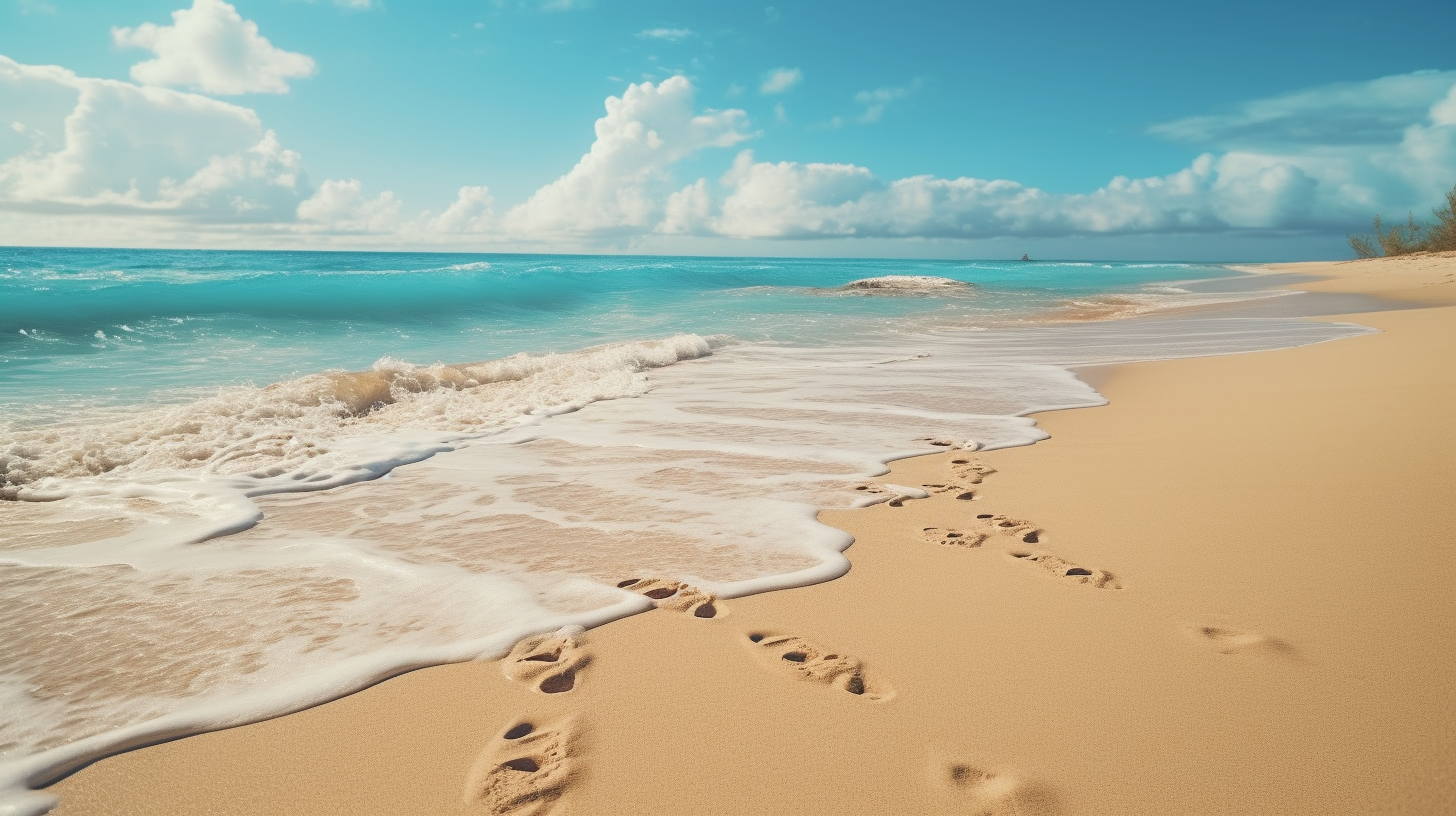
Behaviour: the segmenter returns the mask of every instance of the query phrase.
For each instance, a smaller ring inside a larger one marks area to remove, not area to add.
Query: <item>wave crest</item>
[[[472,433],[500,427],[522,414],[571,411],[596,400],[638,395],[645,390],[644,371],[711,354],[716,339],[684,334],[650,341],[614,343],[561,354],[521,354],[476,363],[417,365],[384,356],[367,372],[328,371],[263,387],[247,385],[220,389],[216,395],[186,404],[160,407],[109,422],[79,421],[22,432],[0,451],[0,498],[27,498],[21,489],[51,477],[70,478],[169,470],[276,476],[326,454],[342,437],[407,430]]]

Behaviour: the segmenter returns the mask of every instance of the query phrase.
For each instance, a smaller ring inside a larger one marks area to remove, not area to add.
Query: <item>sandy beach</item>
[[[1331,317],[1380,329],[1380,334],[1273,352],[1123,365],[1081,372],[1112,404],[1036,416],[1053,439],[1027,447],[977,453],[958,450],[900,461],[883,482],[925,486],[931,497],[820,516],[855,536],[849,574],[825,584],[716,602],[711,619],[668,597],[657,611],[523,645],[509,659],[416,670],[328,704],[269,721],[160,744],[103,759],[51,786],[60,814],[753,814],[1435,814],[1456,812],[1456,547],[1456,255],[1273,267],[1322,278],[1299,289],[1366,294],[1423,307]]]

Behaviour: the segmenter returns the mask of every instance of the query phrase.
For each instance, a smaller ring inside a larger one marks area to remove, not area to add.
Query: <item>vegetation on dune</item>
[[[1445,194],[1446,204],[1432,210],[1437,222],[1428,225],[1415,222],[1413,216],[1409,214],[1405,224],[1397,224],[1386,229],[1378,213],[1374,218],[1374,235],[1348,235],[1349,244],[1359,258],[1403,255],[1420,252],[1456,251],[1456,185]]]

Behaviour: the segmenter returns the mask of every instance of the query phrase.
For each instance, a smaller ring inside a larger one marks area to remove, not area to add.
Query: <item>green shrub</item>
[[[1385,229],[1381,217],[1377,214],[1373,220],[1374,235],[1348,235],[1349,245],[1358,258],[1401,255],[1427,251],[1445,251],[1456,250],[1456,185],[1445,194],[1446,204],[1432,210],[1437,220],[1435,224],[1423,225],[1415,222],[1413,216],[1408,214],[1407,222]]]

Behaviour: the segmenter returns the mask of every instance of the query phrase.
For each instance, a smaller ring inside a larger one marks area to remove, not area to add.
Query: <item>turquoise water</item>
[[[606,342],[661,337],[681,332],[808,344],[898,331],[910,317],[913,324],[994,324],[1044,312],[1069,299],[1138,291],[1155,282],[1232,274],[1220,267],[1176,263],[984,262],[847,259],[681,258],[583,256],[0,248],[0,407],[11,426],[57,420],[86,407],[188,399],[214,386],[243,382],[264,384],[329,369],[362,370],[386,356],[421,364],[485,360],[522,352],[568,351]],[[976,283],[973,297],[834,297],[826,292],[854,280],[887,275],[935,276]]]
[[[876,482],[892,459],[956,449],[965,454],[1046,439],[1029,413],[1105,402],[1066,366],[1264,350],[1331,340],[1365,332],[1361,327],[1181,307],[1266,297],[1246,281],[1176,284],[1235,275],[1226,268],[1184,264],[1074,263],[19,249],[0,249],[0,622],[0,811],[38,815],[54,803],[29,786],[119,746],[257,720],[341,696],[410,667],[500,656],[524,635],[604,622],[653,607],[630,579],[678,585],[682,599],[719,600],[841,576],[850,536],[817,522],[818,510],[924,498],[932,487],[974,500],[974,483],[915,487]],[[891,275],[895,289],[841,287]],[[1098,583],[1087,592],[1115,586],[1111,573],[1092,563]]]

